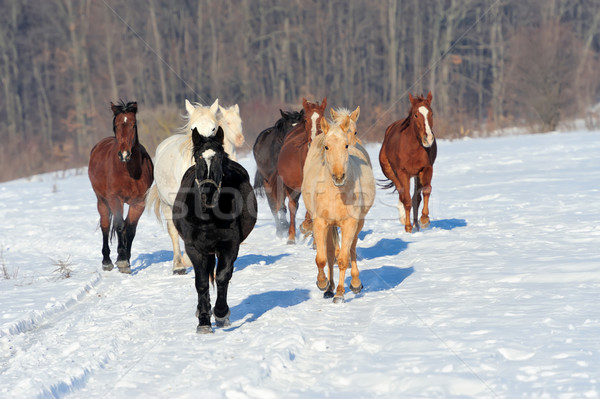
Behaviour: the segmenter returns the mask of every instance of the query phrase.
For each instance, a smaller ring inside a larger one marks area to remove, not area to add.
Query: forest
[[[278,120],[279,109],[300,110],[303,97],[316,102],[326,97],[331,107],[361,108],[359,131],[363,140],[381,141],[388,124],[404,117],[408,107],[408,94],[433,94],[436,135],[440,138],[480,137],[515,126],[526,126],[537,132],[553,131],[574,120],[583,120],[588,129],[600,129],[600,2],[596,0],[227,0],[0,0],[0,181],[43,172],[87,165],[90,148],[101,138],[112,134],[110,102],[137,100],[140,139],[152,155],[159,142],[181,125],[185,99],[208,105],[218,98],[221,105],[239,104],[246,138],[245,152],[250,151],[258,133]]]

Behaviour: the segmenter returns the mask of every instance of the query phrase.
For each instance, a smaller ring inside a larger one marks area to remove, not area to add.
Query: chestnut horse
[[[343,302],[345,292],[344,283],[346,270],[351,264],[351,276],[350,289],[355,293],[359,293],[363,287],[360,280],[356,259],[356,247],[358,235],[364,224],[365,217],[374,202],[375,194],[375,183],[370,160],[367,153],[350,144],[346,129],[339,124],[330,125],[322,118],[321,127],[323,134],[316,137],[308,151],[304,168],[304,180],[302,184],[302,193],[305,205],[313,220],[313,235],[317,250],[316,263],[318,268],[317,287],[325,292],[324,298],[334,297],[334,303]],[[339,270],[339,279],[334,296],[333,269],[336,256],[336,251]],[[341,230],[341,244],[339,252],[335,241],[338,226]],[[328,276],[323,272],[326,262],[328,266]]]
[[[269,178],[272,186],[279,183],[277,179],[281,179],[283,188],[283,192],[288,199],[288,206],[290,213],[290,220],[288,232],[288,244],[295,244],[296,231],[295,220],[298,203],[301,193],[301,189],[303,178],[303,169],[306,156],[310,143],[317,135],[321,134],[320,122],[323,117],[327,102],[325,97],[321,104],[309,102],[304,98],[303,100],[304,122],[298,125],[287,134],[278,157],[276,173]],[[277,201],[278,210],[282,208],[284,204],[284,198],[281,192],[278,192]]]
[[[116,136],[105,138],[96,144],[91,151],[88,173],[91,184],[97,198],[97,206],[100,217],[100,225],[103,237],[103,244],[102,251],[103,257],[102,264],[103,270],[110,271],[114,267],[110,258],[109,233],[112,217],[112,225],[111,236],[116,233],[118,240],[118,255],[116,263],[120,273],[131,273],[130,262],[132,242],[134,238],[138,221],[145,208],[145,200],[146,194],[153,182],[153,163],[145,148],[139,143],[136,119],[137,107],[136,101],[125,104],[121,102],[117,105],[110,103],[114,115],[113,122],[113,131]],[[124,203],[130,204],[127,217],[123,220],[123,213]]]
[[[431,191],[431,182],[433,171],[433,166],[437,153],[437,146],[433,131],[433,112],[431,108],[432,95],[429,91],[427,98],[421,96],[414,98],[409,92],[409,98],[411,106],[408,116],[402,121],[396,121],[387,128],[379,156],[380,165],[384,174],[391,182],[385,188],[395,187],[399,195],[398,208],[401,222],[405,225],[405,232],[412,232],[413,226],[417,230],[421,227],[425,228],[429,226],[429,199]],[[418,211],[422,194],[424,203],[421,217],[418,221]],[[414,192],[411,203],[410,188],[410,178],[414,178]],[[411,224],[410,215],[411,205],[414,213],[414,224]]]
[[[304,120],[304,109],[298,112],[294,111],[286,111],[280,110],[281,118],[271,127],[264,130],[259,134],[253,147],[253,154],[256,162],[257,168],[254,180],[254,189],[257,196],[266,196],[275,222],[276,232],[278,237],[282,237],[290,227],[285,218],[286,209],[285,206],[277,206],[278,190],[283,189],[277,184],[272,185],[267,177],[276,176],[278,156],[287,133],[294,127]]]

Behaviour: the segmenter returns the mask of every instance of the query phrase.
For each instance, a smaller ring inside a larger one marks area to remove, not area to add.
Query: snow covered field
[[[360,276],[365,288],[358,296],[347,290],[345,304],[335,305],[316,288],[315,254],[308,242],[291,247],[277,237],[267,204],[261,199],[257,226],[241,249],[229,291],[232,326],[208,336],[196,334],[194,271],[185,276],[171,276],[172,249],[166,230],[148,212],[142,217],[132,249],[132,275],[101,271],[101,238],[94,196],[85,170],[43,175],[0,184],[0,397],[155,398],[355,398],[374,397],[397,398],[599,398],[600,389],[600,132],[582,132],[442,142],[434,172],[430,229],[413,234],[405,233],[397,218],[396,195],[380,190],[358,242]],[[377,179],[383,177],[377,161],[378,145],[369,146]],[[69,279],[55,271],[61,263],[73,270]],[[241,162],[253,177],[254,160],[246,157]]]

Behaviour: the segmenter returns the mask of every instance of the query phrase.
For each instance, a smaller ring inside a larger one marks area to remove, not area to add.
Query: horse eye
[[[214,127],[213,126],[212,131],[215,131],[216,128]]]
[[[347,149],[349,147],[348,143],[345,147]]]
[[[418,118],[418,114],[415,114],[415,118]]]
[[[327,146],[324,147],[326,151],[327,150],[330,148]]]

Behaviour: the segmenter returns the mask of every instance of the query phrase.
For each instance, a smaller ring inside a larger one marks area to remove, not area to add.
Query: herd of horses
[[[325,97],[320,103],[303,99],[301,111],[280,111],[281,118],[259,134],[253,147],[256,169],[253,186],[247,171],[236,160],[235,148],[244,144],[239,106],[221,107],[217,101],[208,106],[185,101],[186,123],[158,146],[153,161],[139,140],[136,120],[137,102],[111,104],[114,136],[99,141],[91,151],[88,173],[96,197],[103,240],[103,270],[110,271],[114,266],[110,257],[109,240],[116,234],[118,241],[116,264],[120,272],[131,273],[131,247],[138,221],[146,206],[154,210],[159,221],[164,219],[173,244],[173,274],[185,274],[188,266],[193,266],[198,299],[196,315],[199,321],[197,333],[210,333],[212,315],[218,328],[230,325],[227,292],[240,245],[252,231],[257,219],[257,195],[266,197],[275,222],[275,234],[293,245],[296,240],[296,215],[301,195],[307,212],[299,229],[305,236],[312,235],[316,251],[317,287],[336,303],[344,302],[346,270],[350,267],[351,279],[349,288],[356,294],[363,289],[357,265],[356,244],[367,214],[374,203],[376,187],[371,160],[360,139],[357,129],[360,107],[352,111],[346,108],[330,109],[330,120],[325,117],[327,102]],[[425,96],[409,97],[411,106],[407,117],[391,124],[386,130],[379,156],[381,169],[389,181],[380,185],[397,190],[399,215],[406,232],[429,226],[429,200],[433,167],[437,152],[433,128],[432,94]],[[211,283],[218,290],[215,305],[211,308],[209,289]],[[337,262],[339,270],[338,283],[334,284],[334,266]],[[422,215],[417,218],[422,197],[423,203]],[[411,178],[415,182],[412,197],[410,191]],[[179,243],[180,237],[184,243],[183,254]],[[125,203],[129,209],[124,216]]]

